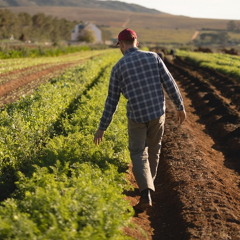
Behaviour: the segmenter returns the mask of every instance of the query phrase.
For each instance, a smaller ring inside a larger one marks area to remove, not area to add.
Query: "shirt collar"
[[[133,47],[128,49],[127,49],[124,54],[124,56],[128,54],[137,50],[139,49],[137,47]]]

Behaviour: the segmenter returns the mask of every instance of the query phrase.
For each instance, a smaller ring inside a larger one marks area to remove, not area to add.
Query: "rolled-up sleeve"
[[[115,66],[112,70],[110,78],[110,81],[108,91],[108,95],[106,99],[105,104],[104,110],[102,116],[100,120],[99,129],[105,131],[108,127],[112,120],[113,115],[115,112],[119,101],[121,90],[120,92],[119,79],[116,69],[116,67]]]

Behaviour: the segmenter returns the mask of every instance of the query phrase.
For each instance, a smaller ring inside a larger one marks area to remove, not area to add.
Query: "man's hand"
[[[186,118],[186,114],[185,110],[181,110],[183,111],[177,111],[177,118],[179,125],[181,125],[185,119]]]
[[[97,145],[99,145],[103,138],[104,132],[103,130],[98,129],[95,134],[94,137],[94,143]]]

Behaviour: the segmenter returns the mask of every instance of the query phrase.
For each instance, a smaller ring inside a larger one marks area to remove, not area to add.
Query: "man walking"
[[[116,64],[113,68],[111,74],[107,99],[106,98],[105,107],[100,122],[99,127],[94,136],[94,142],[98,145],[102,140],[104,133],[111,121],[119,100],[121,92],[127,100],[128,133],[129,137],[129,150],[133,168],[133,172],[140,191],[140,201],[134,208],[144,210],[152,205],[151,195],[151,191],[155,191],[154,181],[156,177],[161,147],[161,143],[164,130],[165,116],[165,99],[163,89],[165,90],[177,109],[177,120],[180,125],[185,119],[186,115],[182,98],[175,81],[158,54],[152,52],[139,50],[136,32],[130,29],[125,29],[118,34],[118,44],[123,55],[124,55]]]

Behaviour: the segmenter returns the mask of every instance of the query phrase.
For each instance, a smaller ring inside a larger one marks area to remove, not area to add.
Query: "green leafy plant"
[[[185,58],[191,61],[200,66],[212,69],[214,69],[222,73],[233,77],[238,78],[240,77],[240,63],[239,65],[240,60],[240,56],[236,56],[227,54],[217,53],[205,53],[193,52],[183,51],[177,50],[177,55]]]
[[[116,115],[105,135],[105,139],[100,147],[94,145],[93,138],[103,107],[108,87],[108,80],[112,65],[119,58],[119,54],[112,53],[97,57],[79,67],[71,69],[61,76],[52,80],[38,89],[33,95],[25,98],[3,109],[0,115],[2,129],[4,134],[0,142],[1,153],[5,157],[0,166],[2,174],[7,165],[11,171],[16,188],[10,197],[3,201],[0,207],[0,239],[7,239],[86,239],[90,240],[105,239],[121,240],[131,239],[122,233],[122,227],[129,225],[133,210],[122,194],[124,190],[130,188],[125,176],[129,161],[127,149],[125,100],[121,99]],[[5,187],[7,178],[1,180]]]

